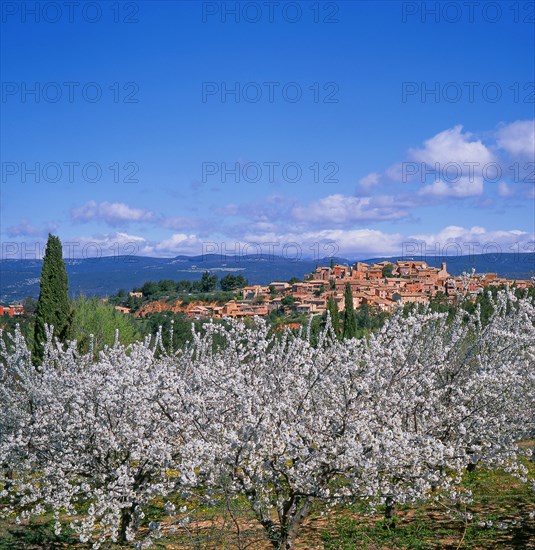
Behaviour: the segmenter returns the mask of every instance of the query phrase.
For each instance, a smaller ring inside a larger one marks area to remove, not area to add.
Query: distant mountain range
[[[285,281],[293,277],[301,278],[320,265],[329,265],[332,258],[292,260],[282,257],[266,255],[242,256],[205,255],[201,256],[178,256],[174,258],[158,258],[125,256],[66,260],[70,292],[73,297],[80,294],[103,296],[114,294],[120,289],[129,290],[146,282],[165,279],[182,280],[198,280],[204,271],[209,271],[221,277],[230,273],[243,275],[252,284],[266,284],[276,280]],[[454,276],[475,268],[478,273],[495,272],[500,276],[515,279],[525,279],[535,275],[535,253],[520,254],[503,253],[439,258],[415,256],[409,259],[425,261],[431,266],[440,267],[441,261],[446,261],[448,272]],[[38,298],[42,260],[0,260],[0,303],[14,303],[28,296]],[[369,263],[410,258],[387,257],[359,260]],[[334,262],[351,265],[357,261],[344,258],[334,258]]]

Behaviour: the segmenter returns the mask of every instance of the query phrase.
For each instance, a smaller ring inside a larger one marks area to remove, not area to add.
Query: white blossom
[[[394,314],[379,331],[366,339],[338,341],[327,328],[316,346],[310,343],[309,332],[274,334],[265,322],[256,318],[254,326],[237,321],[205,324],[202,332],[193,333],[190,346],[176,352],[163,350],[160,333],[152,344],[148,340],[125,347],[118,343],[100,353],[99,358],[77,354],[75,343],[63,346],[49,338],[43,363],[35,368],[20,332],[2,344],[0,360],[0,487],[9,504],[2,512],[20,519],[53,510],[57,518],[78,515],[87,506],[83,519],[72,523],[82,541],[137,540],[140,524],[149,525],[149,536],[140,547],[146,547],[160,530],[160,522],[146,516],[148,502],[163,498],[168,515],[177,519],[174,528],[186,528],[192,510],[182,504],[178,519],[169,495],[204,494],[206,506],[219,493],[244,496],[275,548],[291,548],[314,500],[322,500],[329,505],[365,497],[372,506],[432,500],[466,503],[471,495],[459,487],[464,471],[476,464],[504,469],[524,480],[528,473],[518,460],[517,441],[533,433],[535,404],[535,307],[530,299],[517,299],[509,290],[498,293],[490,320],[483,325],[478,310],[472,315],[460,310],[453,320],[429,310]]]

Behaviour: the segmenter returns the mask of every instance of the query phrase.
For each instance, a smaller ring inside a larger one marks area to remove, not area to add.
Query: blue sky
[[[399,255],[415,242],[425,250],[520,251],[534,250],[535,215],[534,174],[535,45],[532,2],[477,3],[449,2],[447,11],[435,2],[281,2],[81,2],[72,10],[63,2],[36,2],[7,2],[2,5],[1,64],[1,223],[2,257],[29,257],[50,231],[60,236],[72,256],[89,256],[125,253],[167,257],[213,251],[264,252],[323,256],[335,253],[356,259],[376,254]]]

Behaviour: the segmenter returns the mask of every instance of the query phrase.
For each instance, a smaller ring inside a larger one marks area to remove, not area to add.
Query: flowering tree
[[[230,482],[236,494],[244,494],[275,548],[292,548],[300,526],[308,514],[314,498],[335,503],[351,497],[363,497],[392,509],[393,503],[442,498],[458,501],[463,495],[457,490],[464,470],[479,461],[490,467],[501,467],[523,478],[525,471],[516,459],[518,439],[528,434],[533,421],[535,331],[533,302],[516,299],[512,293],[502,293],[494,303],[494,313],[487,325],[481,325],[478,312],[471,316],[461,310],[450,324],[445,313],[415,312],[405,319],[401,312],[368,340],[339,341],[325,333],[316,348],[304,337],[275,339],[262,321],[253,329],[237,323],[228,328],[212,324],[204,338],[197,334],[195,360],[180,401],[166,399],[169,408],[190,398],[187,407],[204,440],[204,451],[201,470],[214,487]],[[226,343],[214,351],[213,335]]]
[[[487,324],[481,324],[479,309],[472,316],[460,309],[452,321],[448,323],[447,314],[434,314],[427,311],[412,314],[405,320],[400,312],[363,345],[362,362],[374,366],[375,374],[369,374],[383,380],[376,394],[377,414],[387,415],[386,424],[395,423],[397,435],[410,440],[413,451],[405,456],[394,454],[392,462],[385,453],[383,458],[388,462],[377,480],[379,484],[376,493],[388,505],[425,498],[439,498],[447,494],[456,501],[460,496],[456,490],[463,471],[479,462],[489,467],[502,468],[521,477],[525,477],[526,469],[516,461],[518,439],[528,436],[533,424],[535,376],[535,330],[533,324],[535,310],[531,301],[516,299],[513,293],[503,292],[493,301],[494,312]]]
[[[92,361],[92,350],[86,355],[77,354],[75,345],[64,348],[57,342],[54,346],[49,332],[44,361],[37,370],[33,367],[24,342],[17,331],[9,350],[2,339],[2,364],[0,372],[0,400],[3,404],[0,414],[0,463],[11,466],[11,479],[0,479],[4,486],[2,496],[9,496],[9,504],[4,511],[22,518],[48,510],[69,515],[84,514],[82,521],[72,523],[83,542],[95,535],[99,541],[107,539],[124,541],[133,539],[136,525],[143,517],[144,505],[156,495],[165,496],[180,480],[169,474],[169,469],[178,465],[177,455],[183,443],[189,441],[180,422],[170,423],[158,405],[158,385],[162,366],[149,342],[138,343],[128,348],[118,344],[101,352],[98,361]],[[183,467],[182,477],[188,473]],[[57,531],[62,528],[57,520]]]
[[[483,325],[478,314],[462,311],[454,318],[427,310],[392,316],[381,330],[366,339],[338,341],[329,325],[314,346],[308,334],[273,334],[261,319],[253,326],[235,321],[224,324],[209,323],[192,336],[191,345],[175,353],[145,342],[103,350],[96,362],[91,355],[77,355],[75,345],[65,348],[48,340],[44,363],[35,370],[20,334],[16,334],[11,346],[1,348],[0,398],[5,405],[0,412],[0,463],[5,466],[0,478],[1,496],[9,500],[8,511],[24,517],[50,509],[59,514],[83,514],[83,520],[75,524],[82,540],[132,540],[147,503],[187,487],[208,495],[224,491],[245,497],[274,548],[291,549],[315,499],[331,504],[362,497],[391,511],[394,503],[434,499],[460,500],[459,483],[464,470],[478,463],[503,468],[522,478],[526,473],[518,463],[516,442],[533,430],[535,372],[535,310],[532,300],[515,298],[509,291],[497,294],[489,321]]]

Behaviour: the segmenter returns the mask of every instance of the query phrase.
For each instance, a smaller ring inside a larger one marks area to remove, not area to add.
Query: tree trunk
[[[387,520],[387,525],[390,529],[395,527],[395,518],[394,513],[395,503],[393,499],[391,497],[387,497],[385,504],[385,520]]]
[[[135,506],[135,502],[128,508],[123,508],[121,511],[121,516],[119,530],[119,543],[124,544],[128,541],[126,537],[128,528],[132,520],[133,513]]]
[[[295,547],[295,542],[301,526],[304,520],[306,519],[310,512],[311,506],[311,500],[307,498],[304,503],[290,519],[286,528],[282,527],[282,535],[279,542],[276,546],[277,550],[293,550]]]

